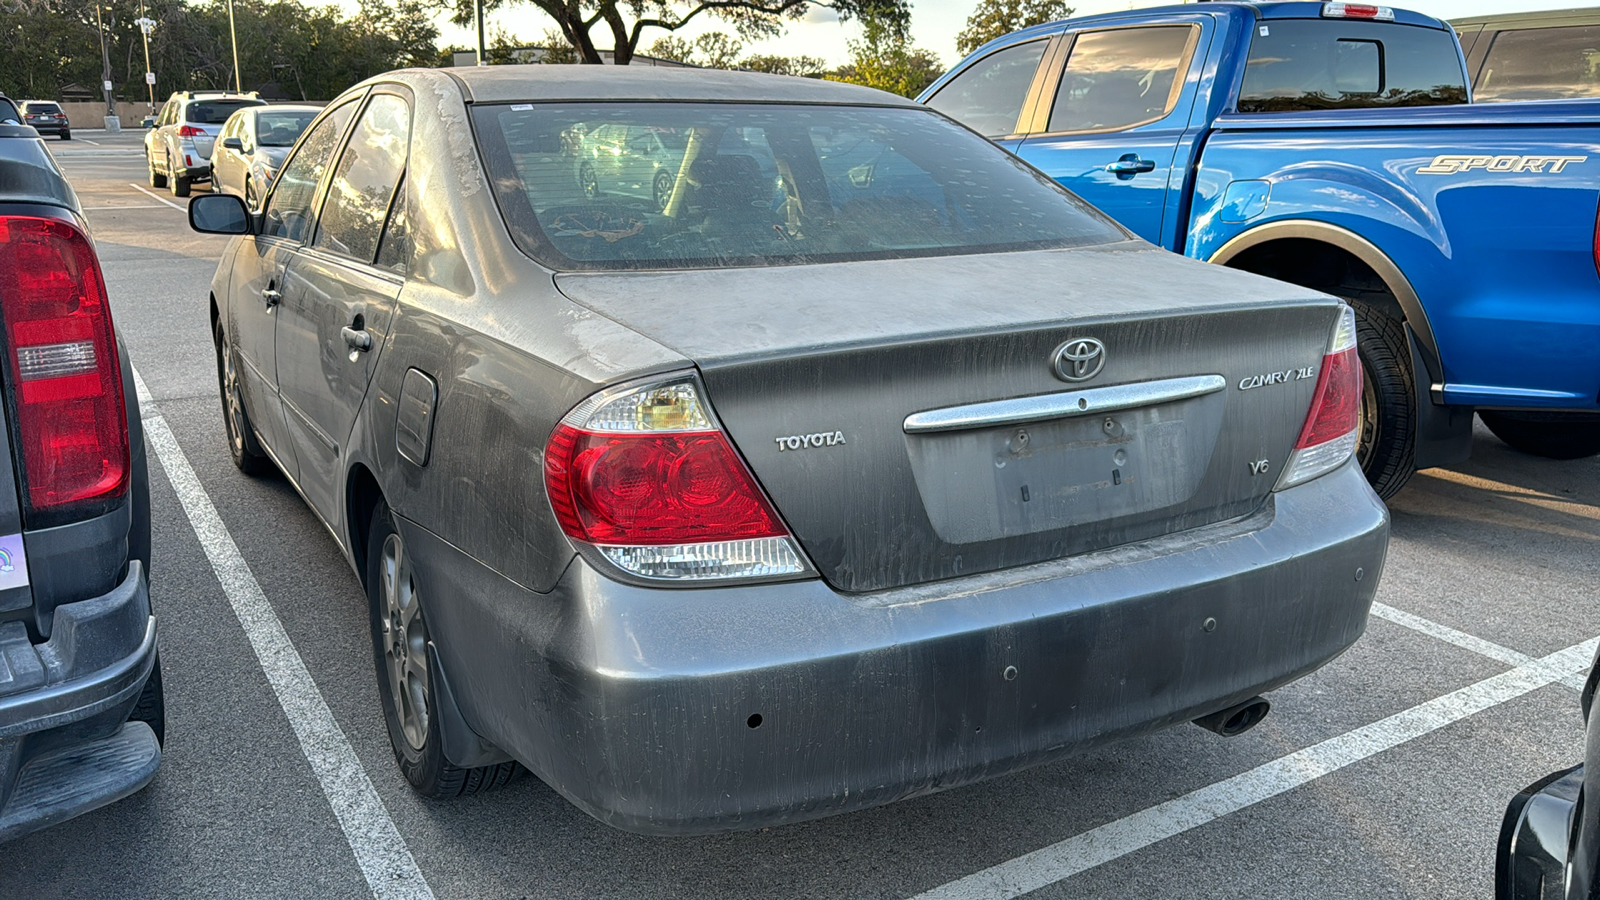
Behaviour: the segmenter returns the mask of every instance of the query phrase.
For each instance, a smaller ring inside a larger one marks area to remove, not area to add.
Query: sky
[[[834,66],[848,61],[847,42],[860,34],[856,25],[840,23],[831,11],[814,7],[805,21],[791,24],[783,37],[745,45],[745,53],[818,56]],[[917,46],[933,51],[948,68],[961,59],[955,49],[955,39],[978,0],[913,0],[912,35]],[[1533,11],[1576,6],[1573,0],[1411,0],[1391,5],[1442,18],[1454,18],[1490,14]],[[490,33],[499,27],[528,43],[535,42],[555,23],[531,5],[521,4],[490,15],[487,26]],[[1164,5],[1174,0],[1070,0],[1081,15]],[[445,16],[440,18],[441,43],[471,46],[476,42],[472,32],[450,24]],[[722,30],[732,34],[732,27],[703,15],[678,33],[691,38],[706,31]],[[643,53],[651,42],[667,33],[653,28],[644,33],[639,50]]]

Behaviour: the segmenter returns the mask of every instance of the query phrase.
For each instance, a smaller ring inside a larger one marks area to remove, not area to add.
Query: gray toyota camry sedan
[[[230,453],[246,474],[281,470],[332,532],[367,588],[379,697],[400,769],[421,794],[453,797],[502,783],[523,765],[592,816],[629,831],[685,834],[771,825],[838,813],[961,785],[1192,719],[1224,735],[1251,727],[1268,708],[1259,695],[1324,665],[1361,635],[1386,552],[1388,515],[1353,462],[1360,384],[1351,311],[1334,297],[1172,255],[1142,242],[1028,166],[935,111],[857,86],[755,74],[622,67],[506,67],[389,73],[346,92],[310,125],[256,212],[229,195],[195,198],[190,222],[201,231],[234,235],[212,283],[210,310]]]

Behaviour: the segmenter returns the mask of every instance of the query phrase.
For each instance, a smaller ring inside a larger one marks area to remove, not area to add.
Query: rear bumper
[[[660,590],[617,584],[577,560],[550,596],[522,592],[416,527],[404,524],[412,553],[440,560],[431,575],[457,602],[427,609],[444,668],[468,724],[600,820],[634,832],[683,834],[758,827],[830,815],[969,783],[1199,717],[1306,675],[1349,647],[1363,631],[1387,548],[1388,515],[1354,464],[1277,496],[1247,519],[1061,561],[874,594],[844,595],[817,581],[692,590]]]
[[[155,737],[146,724],[126,722],[156,663],[156,623],[151,614],[147,582],[141,562],[133,561],[123,582],[104,596],[56,607],[50,641],[32,646],[19,622],[0,630],[0,687],[0,842],[56,823],[135,793],[153,777],[161,756]]]

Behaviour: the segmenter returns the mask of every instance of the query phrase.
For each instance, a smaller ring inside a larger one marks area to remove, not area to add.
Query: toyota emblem
[[[1054,354],[1054,370],[1058,377],[1069,382],[1079,382],[1088,380],[1096,376],[1103,368],[1106,357],[1105,347],[1101,341],[1093,338],[1082,338],[1070,340],[1058,347]]]

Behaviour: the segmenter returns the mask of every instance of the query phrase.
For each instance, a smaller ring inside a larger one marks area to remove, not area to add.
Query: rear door
[[[336,487],[340,482],[342,447],[351,432],[404,278],[404,253],[397,256],[407,207],[402,185],[410,134],[410,102],[399,87],[376,89],[354,126],[329,182],[312,243],[298,253],[289,274],[302,288],[286,298],[277,322],[277,368],[287,431],[299,464],[298,481],[308,501],[330,522],[337,514]]]
[[[1202,15],[1187,22],[1168,16],[1159,24],[1122,26],[1070,33],[1065,65],[1040,111],[1048,110],[1039,133],[1027,137],[1014,152],[1148,241],[1161,243],[1168,188],[1182,185],[1183,172],[1174,169],[1176,150],[1186,132],[1199,81],[1194,60],[1202,58],[1213,22]]]

